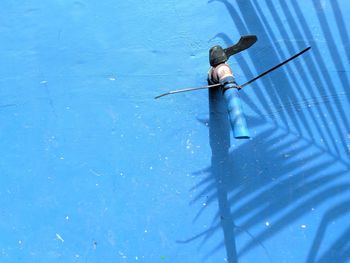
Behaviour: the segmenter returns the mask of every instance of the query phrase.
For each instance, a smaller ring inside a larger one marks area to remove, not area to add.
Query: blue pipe
[[[239,96],[239,92],[234,83],[230,82],[231,83],[226,83],[224,86],[224,95],[227,105],[228,112],[229,118],[235,139],[249,139],[250,137],[245,117],[242,108],[241,102]]]

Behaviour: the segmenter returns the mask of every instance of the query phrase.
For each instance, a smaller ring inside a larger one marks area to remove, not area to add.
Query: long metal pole
[[[308,47],[286,60],[275,66],[260,74],[254,78],[245,83],[239,86],[242,88],[250,84],[260,78],[273,71],[289,62],[299,56],[311,49],[311,47]],[[192,91],[202,89],[207,89],[220,86],[222,84],[215,84],[213,85],[203,86],[195,88],[189,88],[178,90],[170,91],[166,93],[156,96],[155,99],[157,99],[164,96],[178,93]]]
[[[240,86],[242,88],[250,84],[260,78],[273,71],[282,66],[286,64],[292,60],[306,52],[311,49],[311,47],[307,47],[307,48],[296,54],[288,59],[277,65],[262,73]]]

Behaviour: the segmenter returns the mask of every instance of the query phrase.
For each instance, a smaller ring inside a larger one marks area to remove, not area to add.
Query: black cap
[[[228,59],[226,54],[224,50],[221,46],[217,45],[213,47],[209,50],[209,58],[210,64],[213,68],[214,67],[218,65],[227,61]]]

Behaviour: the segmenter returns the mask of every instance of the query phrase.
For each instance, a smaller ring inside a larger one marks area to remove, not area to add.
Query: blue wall
[[[181,262],[185,263],[216,262],[337,263],[350,262],[350,121],[349,63],[350,59],[350,3],[346,0],[281,0],[139,1],[83,0],[19,1],[2,0],[0,6],[0,139],[1,147],[0,170],[0,262]],[[256,34],[259,40],[252,48],[229,59],[238,83],[243,83],[252,77],[310,45],[312,50],[295,61],[240,91],[252,139],[239,142],[232,138],[223,98],[216,90],[181,94],[155,101],[153,97],[170,89],[205,85],[208,66],[208,49],[215,44],[227,46],[237,41],[243,34]]]

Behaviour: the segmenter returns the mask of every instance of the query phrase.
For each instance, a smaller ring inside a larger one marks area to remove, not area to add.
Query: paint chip
[[[120,256],[124,259],[128,258],[126,257],[128,256],[124,255],[124,253],[120,251],[118,252]]]
[[[267,220],[265,223],[266,226],[270,226],[270,224]]]
[[[63,244],[64,240],[57,232],[56,234],[56,238],[62,242]]]
[[[307,227],[304,223],[303,225],[302,223],[301,228],[305,229]]]
[[[93,174],[97,176],[101,176],[101,174],[92,169],[88,170]]]

